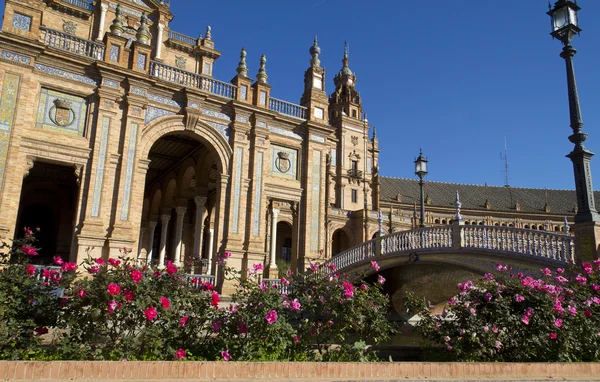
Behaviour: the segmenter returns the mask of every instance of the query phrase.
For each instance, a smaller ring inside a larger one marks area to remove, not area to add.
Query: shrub
[[[581,361],[600,361],[600,288],[599,271],[600,261],[596,260],[593,264],[583,263],[583,273],[568,277],[563,269],[559,268],[554,272],[547,268],[541,270],[542,276],[536,279],[522,274],[513,274],[504,266],[498,264],[498,275],[486,274],[482,279],[458,284],[459,294],[449,300],[442,315],[431,315],[426,302],[410,293],[407,298],[407,307],[422,318],[415,326],[416,331],[433,344],[444,349],[449,359],[463,361],[552,362]]]

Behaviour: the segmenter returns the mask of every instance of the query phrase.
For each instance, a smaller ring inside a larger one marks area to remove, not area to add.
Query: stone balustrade
[[[169,29],[168,33],[168,37],[169,39],[173,39],[193,46],[197,45],[197,39]]]
[[[307,108],[302,106],[285,101],[271,97],[269,100],[269,109],[278,113],[300,119],[307,119]]]
[[[50,47],[58,49],[97,60],[103,60],[105,52],[105,45],[89,40],[84,39],[73,35],[49,28],[41,26],[42,36],[43,42]]]

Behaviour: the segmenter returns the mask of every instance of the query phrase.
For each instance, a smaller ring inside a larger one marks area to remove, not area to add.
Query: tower
[[[328,99],[325,90],[325,71],[320,65],[319,57],[321,50],[318,44],[317,36],[315,34],[313,46],[309,50],[311,56],[310,67],[305,71],[304,90],[301,100],[301,105],[307,108],[307,116],[309,121],[324,124],[328,124]]]

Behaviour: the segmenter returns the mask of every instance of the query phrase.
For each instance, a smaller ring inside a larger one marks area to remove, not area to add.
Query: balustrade
[[[214,286],[215,284],[215,276],[210,275],[198,274],[187,274],[186,276],[186,280],[188,284],[196,288],[198,288],[203,284],[209,283],[210,284]]]
[[[227,98],[233,99],[236,95],[237,87],[233,85],[198,74],[179,69],[177,68],[154,61],[151,61],[150,70],[150,75],[165,81],[176,83],[186,87],[196,88],[209,93]]]
[[[281,292],[283,294],[287,294],[289,291],[289,285],[285,285],[284,286],[280,279],[266,279],[266,278],[261,281],[269,288],[274,288]]]
[[[193,46],[197,45],[197,39],[171,30],[169,30],[168,33],[168,38],[171,39],[177,40],[177,41],[192,45]]]
[[[92,11],[91,10],[93,9],[93,5],[92,1],[86,0],[63,0],[63,2],[71,4],[84,9]]]
[[[269,100],[269,109],[276,112],[296,118],[303,119],[307,119],[307,108],[302,106],[285,101],[271,97]]]
[[[68,52],[98,60],[103,60],[105,52],[105,45],[92,41],[80,38],[76,36],[52,29],[41,26],[40,29],[42,31],[44,43],[50,47],[56,48]]]

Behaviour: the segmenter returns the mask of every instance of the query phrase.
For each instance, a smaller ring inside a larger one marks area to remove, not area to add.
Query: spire
[[[149,20],[147,15],[144,11],[141,16],[140,22],[140,26],[136,34],[136,38],[137,42],[146,45],[148,45],[150,34],[147,25]]]
[[[375,141],[377,136],[376,128],[377,127],[373,126],[373,141]]]
[[[246,51],[243,47],[240,53],[240,61],[236,70],[239,76],[247,77],[248,71],[246,63]]]
[[[268,77],[266,71],[266,57],[264,54],[261,56],[260,63],[260,67],[256,78],[258,82],[263,83],[267,83],[267,79]]]
[[[206,31],[205,35],[205,39],[207,40],[211,40],[212,36],[211,31],[211,27],[209,26],[208,25]]]
[[[337,88],[346,85],[353,87],[356,80],[356,76],[353,73],[349,67],[349,50],[348,43],[345,41],[343,61],[342,59],[343,67],[334,78],[334,82]]]
[[[112,23],[110,27],[111,33],[115,35],[120,36],[124,33],[123,24],[122,8],[121,4],[118,4],[115,11],[115,18]]]
[[[310,62],[312,66],[316,66],[319,67],[320,65],[319,54],[320,56],[321,50],[319,46],[318,47],[317,35],[314,36],[314,41],[313,46],[309,49],[310,55],[311,53],[312,58]]]

